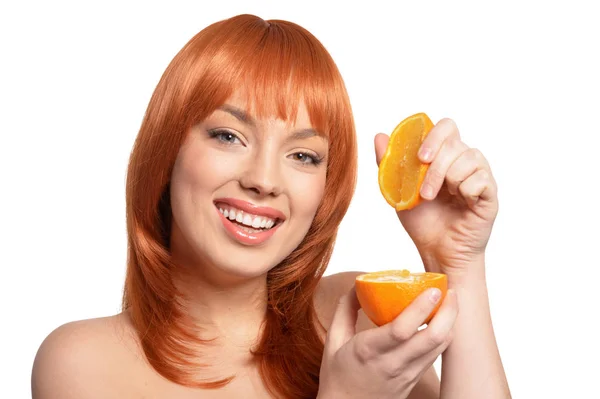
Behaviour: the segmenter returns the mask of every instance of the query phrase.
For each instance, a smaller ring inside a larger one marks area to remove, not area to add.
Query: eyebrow
[[[228,113],[233,116],[241,122],[252,127],[256,127],[256,122],[248,113],[241,109],[234,106],[228,104],[224,104],[218,108],[218,109]],[[327,140],[325,136],[321,134],[312,128],[305,128],[307,129],[302,129],[295,132],[287,139],[288,141],[301,140],[311,138],[316,136],[321,138]]]
[[[311,128],[307,128],[294,132],[289,138],[289,140],[300,140],[310,138],[316,136],[323,138],[326,138],[320,134],[315,130]]]
[[[225,104],[217,108],[232,115],[241,122],[254,127],[256,126],[254,119],[243,110],[239,108],[226,104]]]

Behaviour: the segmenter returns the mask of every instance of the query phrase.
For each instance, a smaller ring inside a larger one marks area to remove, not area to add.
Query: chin
[[[281,262],[298,246],[304,236],[299,230],[291,231],[287,222],[275,227],[272,236],[258,244],[249,245],[240,240],[233,234],[217,224],[217,226],[207,223],[195,230],[186,228],[188,234],[183,234],[179,226],[173,224],[172,237],[177,253],[176,257],[182,260],[186,265],[203,268],[209,274],[201,273],[207,277],[212,276],[216,283],[218,279],[225,281],[230,280],[245,280],[254,279],[264,275]],[[193,240],[183,238],[192,235]]]
[[[275,234],[270,240],[257,246],[248,246],[236,242],[226,235],[215,241],[223,243],[222,247],[223,251],[219,253],[215,254],[215,260],[219,259],[219,263],[228,269],[240,274],[253,276],[266,273],[271,269],[276,266],[288,256],[295,247],[290,247],[291,238],[285,235],[287,229],[282,229]]]
[[[218,230],[211,234],[196,238],[192,244],[194,255],[195,260],[188,263],[195,264],[199,267],[212,269],[215,276],[220,276],[225,279],[229,277],[239,279],[252,279],[264,275],[284,259],[291,252],[292,248],[288,249],[284,237],[275,236],[270,240],[258,246],[247,246],[235,241],[224,232]],[[283,230],[276,233],[284,233]]]

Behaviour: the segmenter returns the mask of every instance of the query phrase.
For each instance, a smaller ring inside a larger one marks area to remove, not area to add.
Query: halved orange
[[[398,211],[410,209],[419,204],[421,200],[419,192],[429,165],[420,161],[417,154],[424,139],[433,127],[433,123],[425,113],[417,113],[401,121],[390,135],[390,139],[385,152],[380,162],[378,173],[378,178],[380,190],[386,201]]]
[[[441,299],[423,324],[429,323],[439,308],[447,292],[447,276],[441,273],[423,272],[412,273],[407,270],[387,270],[358,275],[355,280],[355,285],[357,297],[365,314],[378,326],[391,322],[419,295],[429,288],[439,288],[442,294]]]

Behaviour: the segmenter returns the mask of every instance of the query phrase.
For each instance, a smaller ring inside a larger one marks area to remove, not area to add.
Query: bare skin
[[[163,378],[147,365],[127,314],[67,324],[53,332],[41,346],[34,365],[32,383],[34,399],[130,397],[149,398],[191,398],[270,397],[251,361],[250,349],[255,345],[266,308],[267,273],[300,244],[309,228],[322,197],[326,179],[325,160],[329,142],[313,130],[305,107],[301,103],[296,122],[291,124],[272,118],[257,121],[250,118],[240,97],[234,96],[222,107],[192,129],[179,154],[171,179],[171,204],[174,215],[170,246],[175,262],[188,270],[188,279],[173,279],[179,292],[188,298],[188,313],[214,343],[202,351],[202,362],[212,365],[197,378],[211,380],[236,375],[234,382],[219,390],[186,389]],[[510,398],[510,394],[494,338],[485,285],[485,249],[498,208],[495,182],[485,156],[463,143],[454,122],[446,119],[438,122],[422,145],[421,160],[431,164],[421,192],[426,202],[413,210],[398,212],[398,218],[420,252],[426,270],[447,273],[450,289],[439,311],[425,330],[417,330],[440,297],[427,291],[391,323],[376,329],[361,313],[352,288],[356,273],[341,273],[321,280],[314,301],[320,321],[328,331],[320,376],[319,399],[376,397],[381,398],[474,398]],[[226,210],[230,196],[274,209],[283,224],[263,246],[252,246],[227,230]],[[379,161],[387,144],[386,135],[375,136],[376,157]],[[443,371],[441,384],[430,365],[443,353]]]
[[[39,349],[34,365],[32,379],[32,395],[34,399],[68,398],[84,398],[89,399],[113,397],[190,399],[195,398],[270,398],[255,368],[251,366],[241,366],[242,353],[248,354],[241,341],[233,339],[228,343],[215,348],[219,353],[237,353],[238,357],[220,356],[227,362],[216,365],[216,369],[234,371],[238,377],[225,387],[217,390],[203,390],[184,387],[171,382],[157,373],[146,361],[127,313],[123,312],[115,316],[74,322],[63,325],[50,334]],[[315,303],[320,321],[328,329],[339,297],[347,293],[351,286],[357,273],[349,272],[323,277],[315,296]],[[414,388],[409,399],[427,399],[439,397],[439,380],[432,367]],[[360,311],[356,329],[362,330],[374,327]]]

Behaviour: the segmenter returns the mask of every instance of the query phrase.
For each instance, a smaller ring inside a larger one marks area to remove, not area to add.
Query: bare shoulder
[[[319,320],[325,329],[329,329],[334,314],[338,303],[341,297],[350,291],[353,287],[357,276],[365,273],[363,272],[355,271],[339,273],[323,277],[319,283],[315,296],[315,307]],[[440,381],[435,369],[432,367],[423,374],[420,380],[413,389],[408,399],[428,399],[439,398],[440,388]],[[369,320],[362,310],[359,310],[357,319],[356,328],[357,333],[372,328],[376,328],[376,325]]]
[[[136,365],[142,361],[138,353],[132,327],[125,314],[120,314],[115,316],[71,322],[58,327],[45,338],[37,352],[32,371],[32,395],[33,399],[62,398],[91,398],[122,397],[131,386],[131,380],[126,383],[127,376]]]

